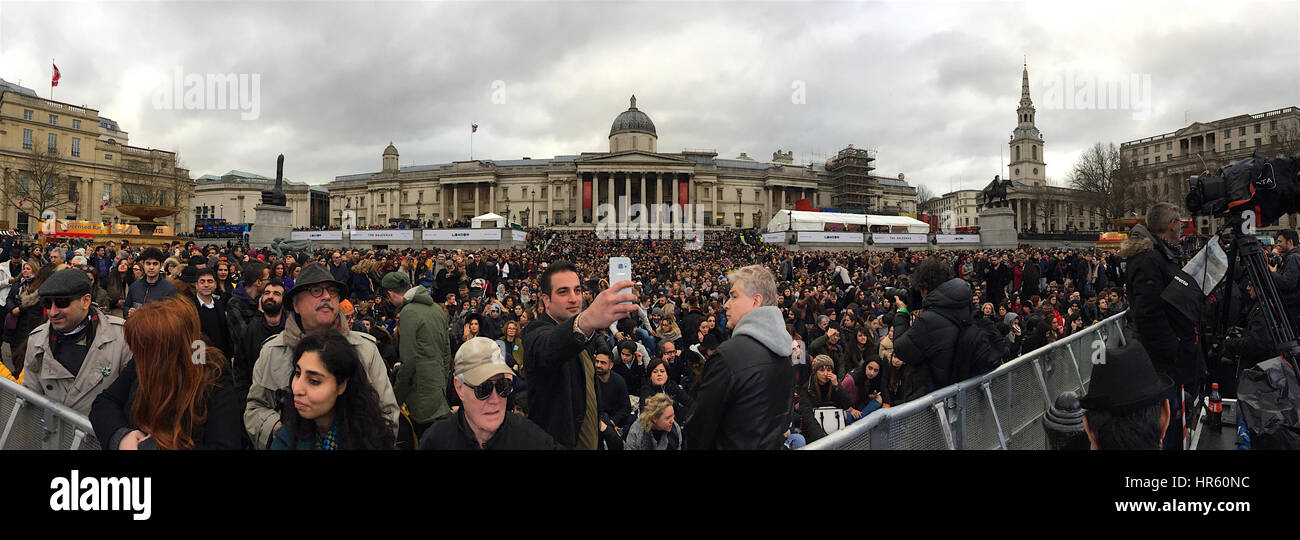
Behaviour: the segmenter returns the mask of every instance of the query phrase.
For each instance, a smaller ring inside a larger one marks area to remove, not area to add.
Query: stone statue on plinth
[[[995,175],[995,177],[989,186],[983,191],[985,207],[1007,207],[1007,189],[1012,183],[1009,179],[1005,180],[1000,179],[1000,175]]]
[[[264,205],[279,206],[287,206],[287,199],[284,193],[282,185],[283,181],[283,173],[284,155],[280,154],[277,160],[277,166],[276,179],[274,187],[261,192],[261,202]]]

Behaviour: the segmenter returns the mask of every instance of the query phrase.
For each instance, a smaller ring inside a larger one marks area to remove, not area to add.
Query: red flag
[[[51,86],[58,86],[59,81],[61,77],[61,74],[59,70],[56,65],[52,64],[53,66],[53,75],[52,79]]]
[[[476,132],[478,127],[479,126],[475,123],[476,124],[472,124],[472,133]]]
[[[27,199],[27,198],[25,195],[20,201],[18,206],[21,208]]]

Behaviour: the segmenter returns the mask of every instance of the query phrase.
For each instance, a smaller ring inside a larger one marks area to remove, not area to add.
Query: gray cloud
[[[878,149],[878,173],[906,177],[941,193],[952,187],[974,187],[999,172],[1019,97],[1021,58],[1026,54],[1051,178],[1062,181],[1078,153],[1098,140],[1117,143],[1175,130],[1188,123],[1300,104],[1299,25],[1293,4],[1110,4],[1083,7],[1054,3],[586,3],[195,3],[31,4],[6,2],[0,14],[0,78],[17,80],[47,96],[48,58],[56,58],[65,77],[54,98],[95,108],[120,122],[134,145],[176,150],[195,176],[238,169],[271,174],[275,154],[287,154],[287,176],[320,184],[338,175],[375,171],[390,139],[401,149],[403,166],[468,159],[470,122],[480,123],[473,147],[476,158],[510,159],[603,150],[610,123],[634,92],[657,126],[662,151],[714,147],[725,158],[744,152],[763,160],[778,148],[794,150],[798,160],[818,159],[849,144]],[[260,117],[244,122],[236,111],[157,110],[151,103],[159,84],[179,66],[187,73],[259,74]],[[1151,116],[1135,120],[1130,110],[1079,110],[1048,102],[1050,85],[1067,77],[1106,82],[1133,74],[1150,76]],[[806,104],[790,102],[796,83],[806,90]],[[504,103],[494,103],[494,81],[504,82]]]

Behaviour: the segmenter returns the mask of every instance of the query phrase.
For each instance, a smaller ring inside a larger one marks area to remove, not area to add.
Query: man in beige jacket
[[[24,368],[24,386],[55,401],[87,415],[96,396],[114,382],[125,364],[133,358],[123,336],[124,320],[104,313],[92,305],[90,279],[82,269],[69,268],[54,273],[37,291],[48,312],[48,321],[36,327],[28,337]]]

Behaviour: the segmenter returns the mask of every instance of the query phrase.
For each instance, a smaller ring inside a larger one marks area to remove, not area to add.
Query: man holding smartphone
[[[572,264],[562,261],[549,265],[540,277],[541,315],[524,330],[524,366],[529,378],[529,418],[553,436],[556,441],[568,448],[590,450],[596,449],[599,441],[600,425],[593,357],[586,348],[599,329],[608,327],[637,309],[635,294],[618,292],[634,286],[630,280],[618,281],[592,298],[590,305],[584,310],[580,276]]]

